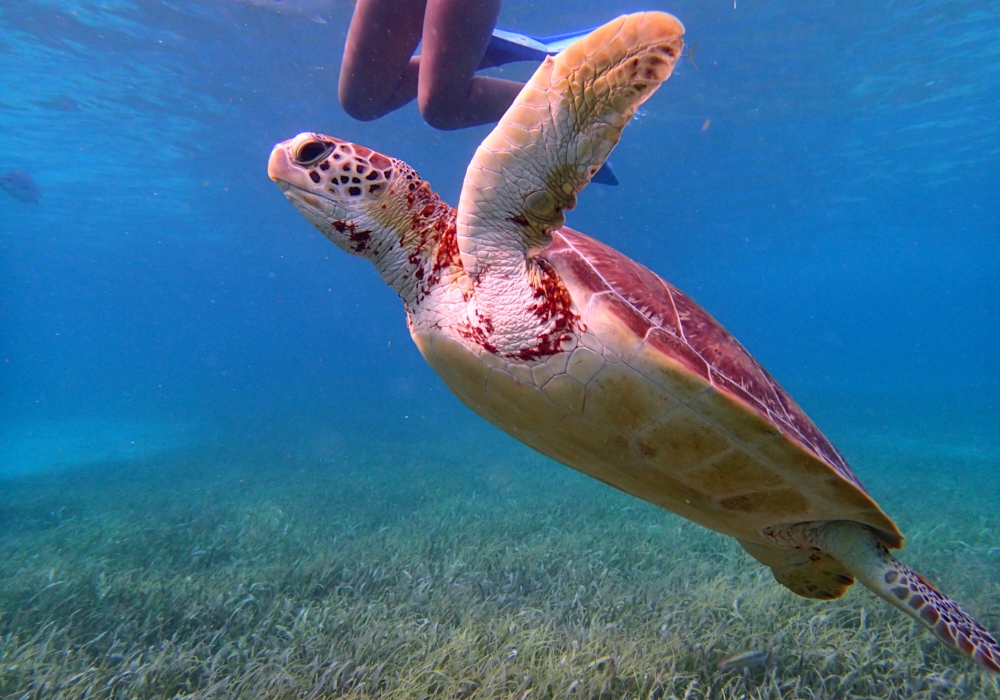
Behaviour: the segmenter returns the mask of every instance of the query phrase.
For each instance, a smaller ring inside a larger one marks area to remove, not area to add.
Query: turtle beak
[[[288,145],[290,142],[286,141],[275,146],[272,151],[268,163],[268,176],[275,181],[282,192],[287,192],[292,183],[288,182],[297,174],[298,169],[292,165],[288,152]]]
[[[278,186],[287,199],[318,227],[324,224],[324,199],[313,194],[316,186],[309,176],[309,171],[296,161],[292,156],[302,135],[294,139],[280,143],[273,148],[268,163],[268,175]]]

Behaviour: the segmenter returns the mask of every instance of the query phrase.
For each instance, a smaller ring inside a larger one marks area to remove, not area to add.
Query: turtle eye
[[[305,142],[298,147],[294,157],[298,164],[304,166],[311,166],[326,158],[332,151],[335,145],[322,141],[315,140]]]

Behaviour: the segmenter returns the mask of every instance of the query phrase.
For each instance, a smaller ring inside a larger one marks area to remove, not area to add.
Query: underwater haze
[[[226,0],[0,0],[0,174],[16,173],[24,196],[0,192],[0,698],[592,697],[597,698],[1000,698],[999,683],[859,586],[829,604],[795,597],[729,539],[604,486],[533,452],[471,412],[439,381],[410,340],[402,304],[367,262],[343,254],[295,211],[266,173],[271,146],[306,130],[326,133],[406,161],[454,206],[470,159],[491,126],[442,133],[428,127],[413,104],[372,123],[351,120],[336,98],[351,2],[308,3],[308,12],[275,12],[274,4]],[[908,538],[904,558],[996,632],[1000,621],[1000,5],[986,0],[869,0],[506,1],[497,26],[541,37],[596,26],[623,12],[663,9],[684,21],[687,57],[626,129],[612,159],[620,186],[589,185],[566,224],[617,248],[685,291],[739,339],[841,450],[869,491]],[[518,62],[488,73],[526,81],[536,65]]]

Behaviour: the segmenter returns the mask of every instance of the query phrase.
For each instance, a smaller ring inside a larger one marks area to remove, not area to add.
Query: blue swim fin
[[[477,69],[496,67],[509,63],[523,61],[542,61],[548,56],[554,56],[576,40],[592,32],[594,28],[563,34],[545,37],[535,37],[506,30],[495,28],[484,56]]]
[[[599,170],[594,175],[591,179],[592,183],[600,184],[610,186],[618,186],[620,183],[612,167],[610,160],[606,160]]]
[[[537,37],[495,28],[484,56],[477,69],[496,67],[515,62],[528,61],[542,62],[547,56],[554,56],[578,39],[592,32],[594,28],[546,37]],[[619,181],[611,166],[610,161],[606,161],[590,181],[599,184],[614,186],[619,185]]]

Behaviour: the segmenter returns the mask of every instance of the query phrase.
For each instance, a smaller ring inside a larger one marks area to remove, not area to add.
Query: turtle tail
[[[945,645],[970,657],[984,669],[1000,675],[1000,646],[994,636],[954,601],[940,592],[920,575],[891,555],[869,528],[855,522],[839,521],[818,526],[810,532],[810,539],[835,558],[862,583],[873,592],[907,614],[927,628]]]

